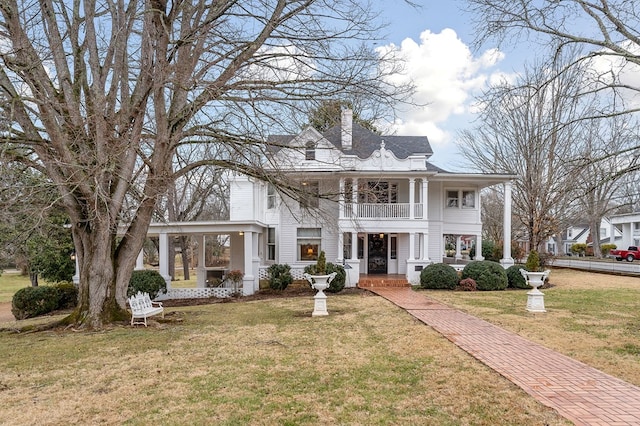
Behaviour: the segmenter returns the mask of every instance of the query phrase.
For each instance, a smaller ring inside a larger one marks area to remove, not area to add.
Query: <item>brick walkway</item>
[[[437,331],[468,353],[520,387],[543,404],[555,409],[562,416],[578,425],[640,425],[640,388],[521,337],[485,321],[456,310],[406,288],[367,288],[371,291],[387,299]]]

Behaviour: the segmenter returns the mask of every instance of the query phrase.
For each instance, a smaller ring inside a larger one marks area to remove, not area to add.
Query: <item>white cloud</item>
[[[392,77],[396,82],[405,82],[410,79],[417,88],[414,100],[420,106],[399,112],[400,117],[391,127],[398,135],[426,135],[430,140],[435,152],[438,153],[438,144],[442,147],[452,143],[453,130],[449,124],[453,121],[461,121],[459,116],[472,113],[474,106],[474,96],[487,86],[489,82],[509,77],[495,68],[504,58],[504,53],[496,49],[489,49],[475,57],[469,48],[452,29],[444,29],[439,34],[426,30],[421,33],[419,43],[409,38],[405,39],[400,46],[392,44],[378,48],[381,54],[393,51],[406,61],[404,74]]]

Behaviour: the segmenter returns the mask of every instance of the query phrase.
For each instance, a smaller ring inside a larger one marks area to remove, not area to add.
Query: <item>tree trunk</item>
[[[38,280],[38,273],[32,272],[30,272],[29,275],[30,280],[31,284],[32,287],[36,287],[39,285]]]
[[[79,301],[75,312],[69,317],[68,322],[91,329],[100,329],[106,324],[127,320],[131,317],[126,308],[127,290],[131,275],[135,267],[137,256],[141,249],[147,232],[136,232],[132,230],[120,239],[109,225],[98,220],[92,222],[84,228],[80,226],[74,226],[73,231],[74,240],[79,268]],[[147,214],[141,208],[138,219],[146,219]]]

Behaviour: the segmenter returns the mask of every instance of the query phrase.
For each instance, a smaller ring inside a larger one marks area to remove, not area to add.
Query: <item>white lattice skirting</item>
[[[155,300],[182,299],[186,299],[207,298],[211,297],[224,298],[231,297],[234,293],[234,288],[170,288],[166,294],[159,295]]]

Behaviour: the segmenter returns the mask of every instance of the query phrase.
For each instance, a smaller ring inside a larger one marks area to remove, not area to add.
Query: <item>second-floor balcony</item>
[[[378,203],[345,203],[341,217],[342,218],[375,219],[421,219],[424,217],[423,212],[423,203]],[[412,205],[413,207],[413,215],[412,212]]]

